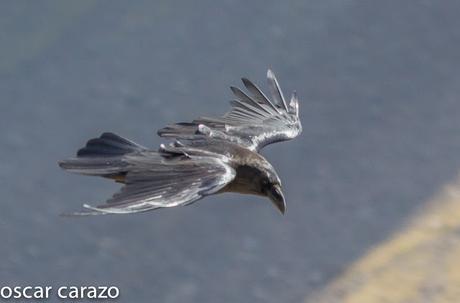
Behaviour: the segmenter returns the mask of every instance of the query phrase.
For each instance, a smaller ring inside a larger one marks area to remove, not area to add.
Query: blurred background
[[[0,229],[0,285],[52,285],[114,285],[120,287],[120,302],[460,302],[460,196],[457,178],[460,166],[460,3],[456,1],[384,1],[320,0],[298,1],[99,1],[20,0],[0,2],[0,186],[1,196]],[[89,139],[109,130],[155,149],[161,142],[155,130],[170,122],[187,121],[201,115],[220,115],[229,109],[230,85],[240,85],[239,78],[244,75],[264,87],[267,67],[275,71],[285,93],[298,90],[304,133],[294,141],[270,146],[262,151],[282,177],[288,208],[282,217],[266,199],[232,194],[210,197],[189,207],[161,210],[139,215],[78,218],[60,218],[59,213],[80,210],[83,203],[97,204],[106,200],[119,186],[105,180],[68,174],[58,168],[56,161],[71,156]]]

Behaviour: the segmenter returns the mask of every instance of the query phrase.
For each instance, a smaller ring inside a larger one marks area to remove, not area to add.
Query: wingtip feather
[[[285,111],[289,111],[282,91],[280,86],[274,73],[271,69],[268,69],[267,74],[267,78],[269,85],[273,98],[277,101],[278,105],[282,107]]]
[[[272,70],[269,68],[267,71],[267,78],[276,78]]]

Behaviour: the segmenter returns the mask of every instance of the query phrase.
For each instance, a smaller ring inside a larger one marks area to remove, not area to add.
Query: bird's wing
[[[268,82],[272,97],[272,101],[253,83],[245,78],[241,79],[249,94],[247,94],[238,88],[230,87],[236,98],[231,101],[231,110],[222,117],[214,118],[203,117],[195,120],[190,123],[179,123],[168,126],[158,131],[159,136],[166,137],[191,140],[200,139],[204,137],[212,137],[229,141],[243,146],[256,152],[266,145],[276,142],[288,140],[293,138],[300,134],[302,128],[299,116],[299,108],[297,96],[294,91],[289,103],[287,103],[273,71],[268,70],[267,75]]]
[[[89,211],[75,214],[77,215],[100,214],[120,214],[142,212],[159,208],[190,204],[205,196],[215,193],[221,189],[235,177],[235,171],[220,158],[205,156],[192,156],[184,155],[166,159],[158,153],[152,153],[149,157],[135,155],[130,158],[129,154],[125,160],[135,167],[128,172],[124,181],[125,186],[104,204],[96,207],[84,205]]]

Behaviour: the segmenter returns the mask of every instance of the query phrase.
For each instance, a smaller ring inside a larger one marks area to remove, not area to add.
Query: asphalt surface
[[[123,302],[299,302],[326,285],[367,250],[392,234],[444,184],[456,179],[460,166],[460,28],[459,1],[354,1],[332,0],[298,1],[50,1],[3,1],[0,5],[0,183],[1,201],[0,224],[0,281],[2,285],[117,285]],[[103,202],[118,186],[105,180],[67,174],[58,168],[56,162],[73,154],[86,140],[105,131],[112,131],[154,148],[162,142],[154,132],[169,122],[190,120],[199,115],[225,113],[231,96],[228,86],[238,84],[242,75],[264,85],[266,68],[273,68],[285,92],[298,90],[304,133],[294,141],[270,146],[264,152],[283,180],[288,207],[284,218],[263,198],[230,194],[207,198],[191,206],[128,216],[110,216],[73,219],[59,217],[59,213],[79,210],[82,204]]]

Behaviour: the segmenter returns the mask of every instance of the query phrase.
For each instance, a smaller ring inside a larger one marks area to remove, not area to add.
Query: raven
[[[280,179],[272,165],[258,152],[263,147],[269,144],[294,138],[301,133],[302,127],[299,118],[299,107],[295,91],[288,104],[272,71],[268,69],[267,75],[272,101],[252,82],[245,78],[241,79],[248,92],[246,93],[235,87],[230,87],[235,97],[231,102],[231,110],[219,118],[202,117],[190,122],[172,124],[157,131],[160,137],[173,139],[173,143],[161,144],[159,150],[152,150],[112,133],[103,133],[100,137],[89,140],[84,147],[77,151],[77,157],[58,162],[60,167],[74,173],[109,178],[125,185],[104,204],[96,207],[84,204],[85,210],[72,215],[121,214],[144,212],[159,208],[190,204],[206,196],[226,192],[234,192],[268,197],[283,215],[286,207]]]

